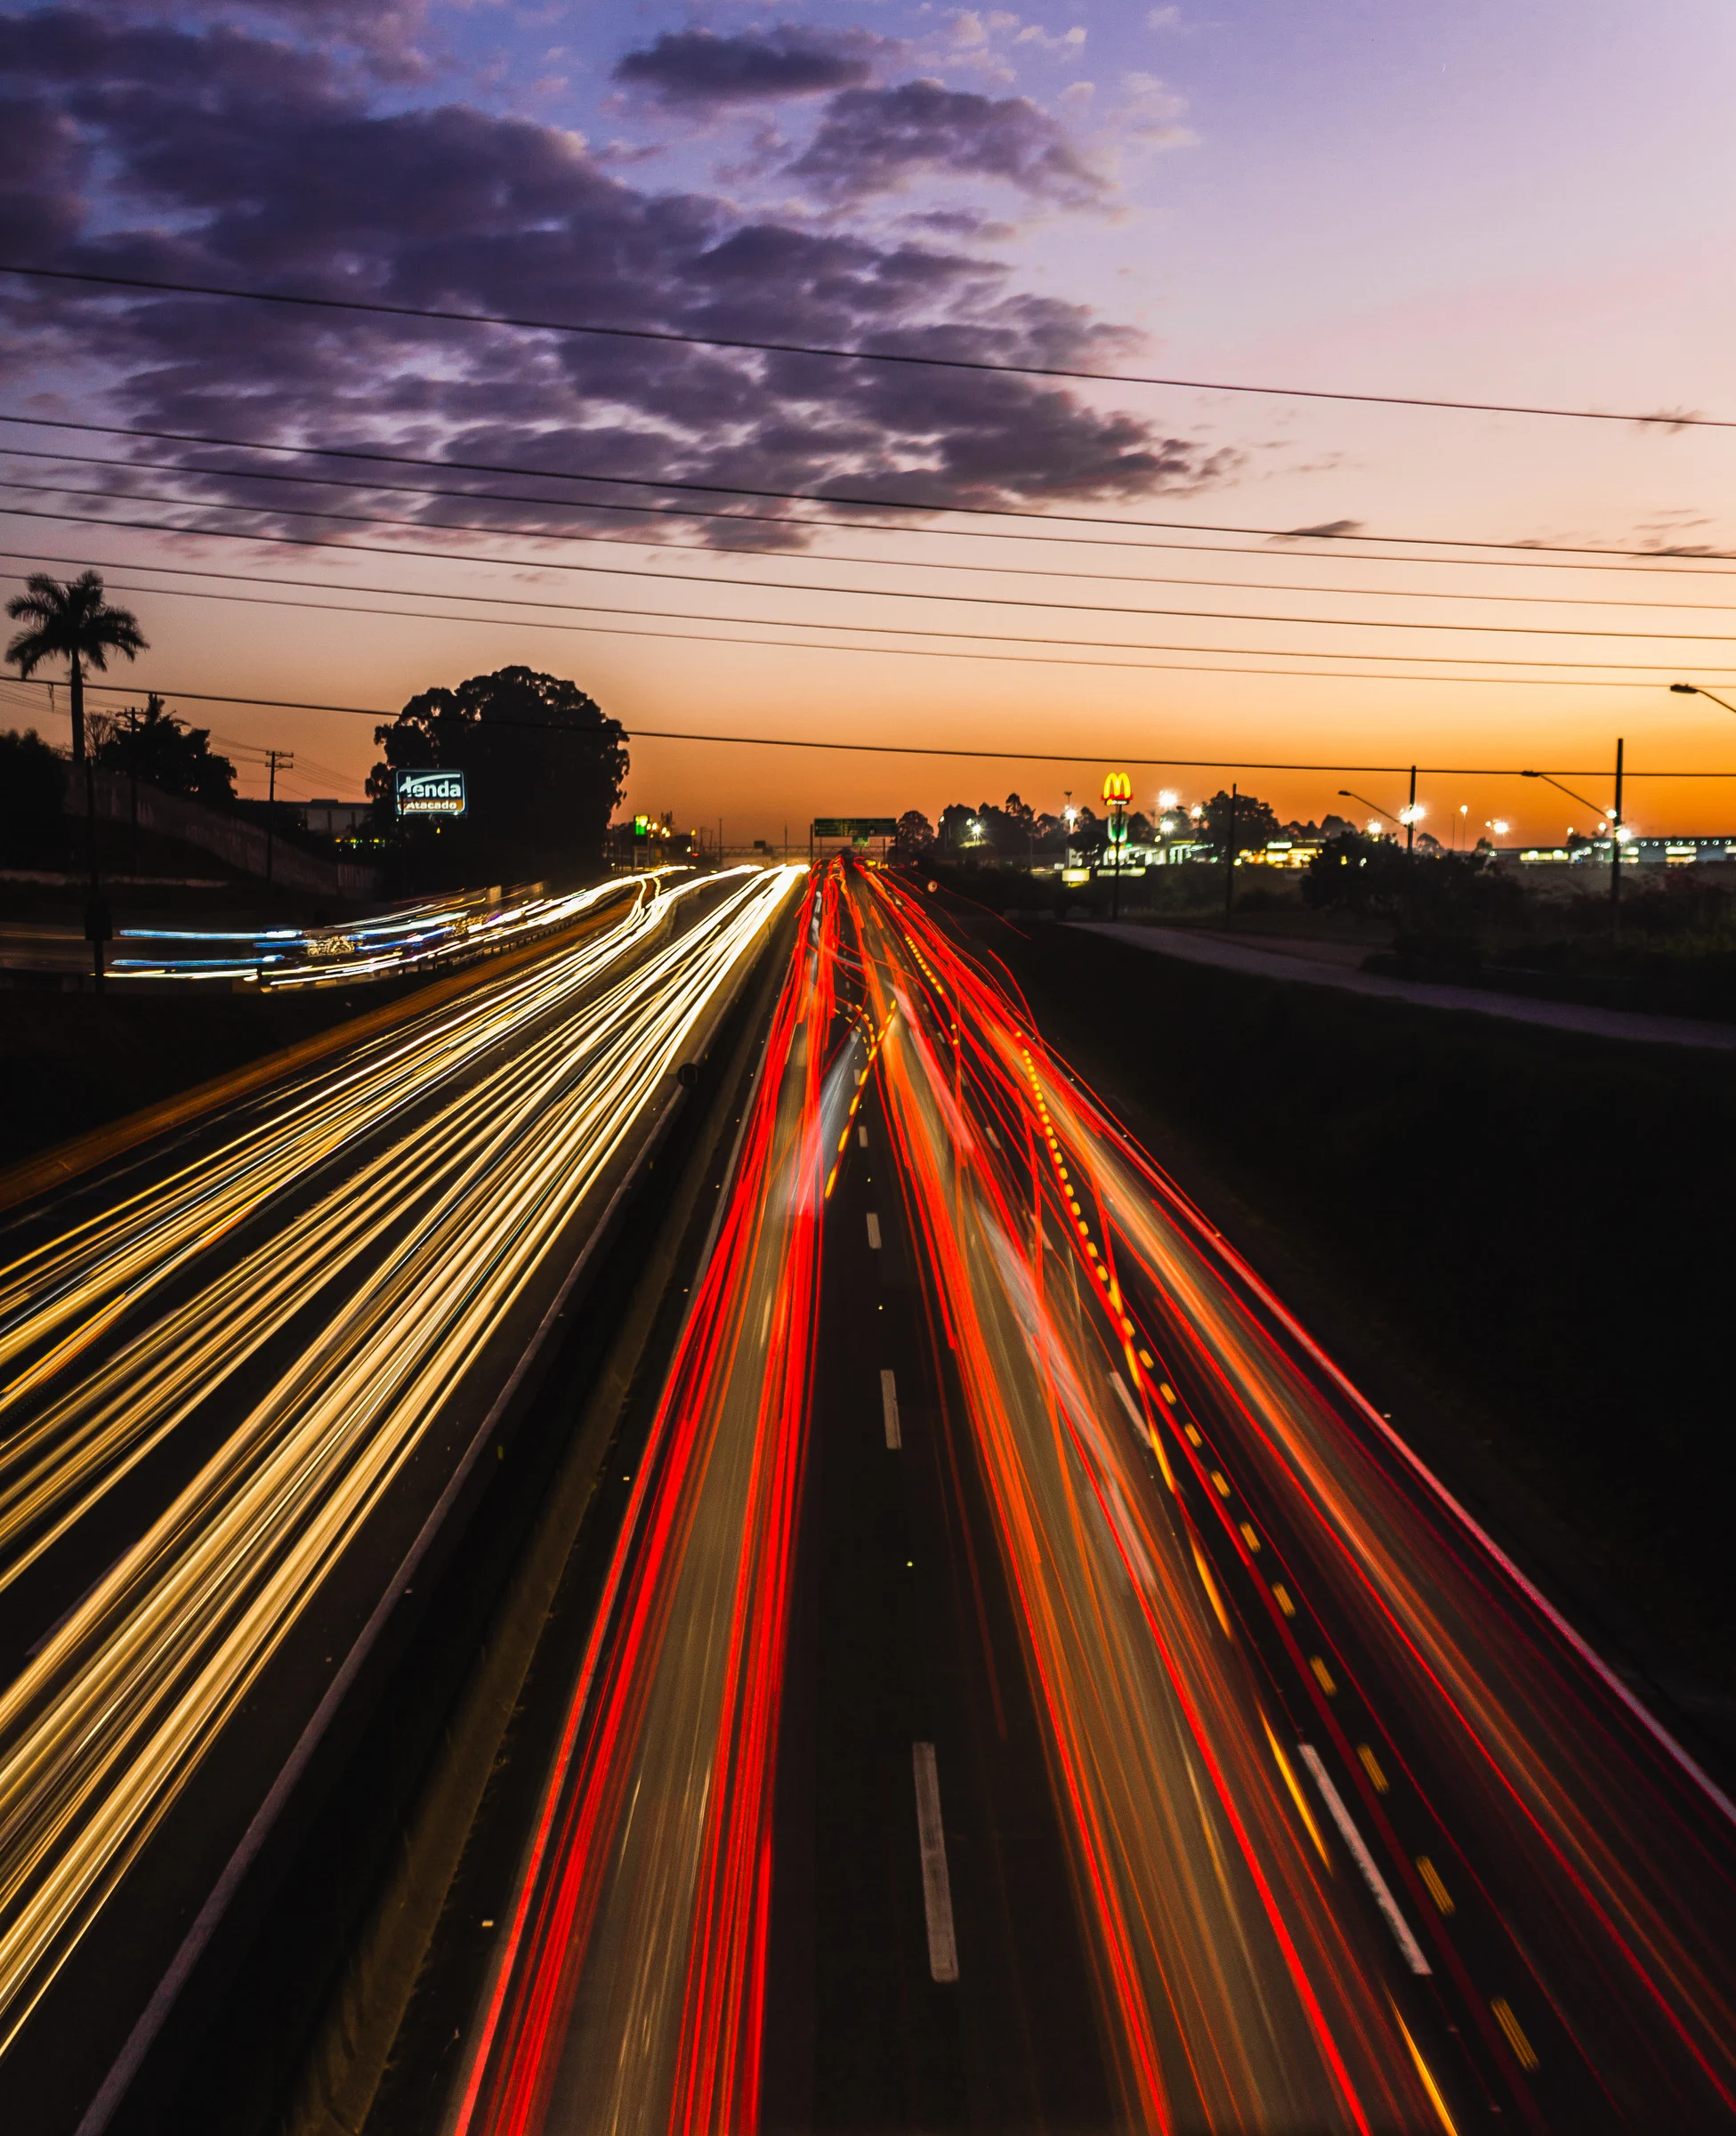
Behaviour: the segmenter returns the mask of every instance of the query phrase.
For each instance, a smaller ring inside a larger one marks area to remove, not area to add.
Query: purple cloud
[[[836,199],[855,198],[899,189],[917,176],[950,174],[997,179],[1054,205],[1075,207],[1097,206],[1108,192],[1105,181],[1081,158],[1060,124],[1026,97],[992,99],[973,92],[952,90],[934,79],[918,79],[889,87],[849,89],[833,98],[807,150],[788,166],[789,174]]]
[[[0,93],[12,100],[0,139],[0,256],[155,278],[731,336],[1102,368],[1126,344],[1087,311],[1021,291],[1002,264],[955,248],[741,216],[707,193],[642,190],[558,130],[456,103],[375,110],[353,77],[320,53],[222,26],[198,32],[54,7],[0,20]],[[14,395],[97,375],[119,419],[209,434],[369,444],[542,471],[505,481],[453,473],[448,487],[514,490],[530,503],[382,498],[372,507],[424,523],[655,529],[655,523],[557,509],[556,498],[619,497],[550,481],[552,468],[773,490],[899,495],[933,505],[1133,496],[1218,480],[1228,462],[1041,381],[462,326],[0,279]],[[293,490],[261,479],[278,461],[216,450],[187,452],[186,524],[236,525],[211,499],[246,505],[261,531],[298,527],[288,504],[368,510],[345,491]]]
[[[612,72],[616,81],[650,92],[663,104],[713,109],[831,93],[867,83],[876,58],[900,49],[893,42],[859,29],[825,29],[782,23],[768,29],[722,36],[702,28],[659,34],[649,46],[626,53]]]

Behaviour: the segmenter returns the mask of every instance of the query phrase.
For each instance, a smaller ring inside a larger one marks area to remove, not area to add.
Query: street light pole
[[[81,757],[85,786],[89,896],[86,909],[85,933],[93,951],[94,992],[100,996],[105,991],[104,946],[112,933],[110,916],[101,889],[97,839],[93,750],[86,749]]]
[[[1706,695],[1714,702],[1727,711],[1736,714],[1736,707],[1715,692],[1700,685],[1678,682],[1669,685],[1671,692],[1676,693]]]
[[[1233,898],[1233,870],[1235,863],[1238,787],[1233,781],[1231,791],[1225,858],[1225,921],[1227,926],[1231,919]]]
[[[1616,789],[1614,808],[1605,819],[1609,825],[1611,843],[1611,901],[1612,931],[1619,933],[1619,832],[1622,818],[1624,743],[1619,737],[1616,757]],[[1569,789],[1547,773],[1528,769],[1522,772],[1522,777],[1542,780],[1597,815],[1603,814],[1595,804]]]
[[[1414,835],[1417,818],[1416,799],[1417,780],[1417,768],[1414,765],[1410,769],[1408,806],[1403,817],[1406,832],[1406,847],[1408,854],[1414,849]]]
[[[1352,798],[1396,824],[1404,823],[1407,829],[1407,850],[1410,850],[1409,835],[1413,824],[1406,821],[1405,816],[1395,817],[1388,811],[1351,789],[1338,789],[1339,797]],[[1414,798],[1414,771],[1412,793]]]

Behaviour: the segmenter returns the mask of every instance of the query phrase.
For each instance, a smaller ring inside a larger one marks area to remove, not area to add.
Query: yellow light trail
[[[644,943],[668,910],[669,901],[653,902],[647,880],[632,909],[611,929],[497,987],[482,989],[360,1047],[340,1069],[320,1067],[278,1097],[269,1116],[242,1128],[223,1145],[0,1269],[0,1368],[15,1375],[0,1391],[2,1404],[63,1364],[65,1350],[41,1347],[63,1329],[62,1343],[80,1347],[198,1252],[354,1138],[419,1102],[497,1045],[576,996]],[[594,905],[615,887],[607,884],[584,894]]]
[[[84,1352],[91,1318],[106,1327],[360,1130],[384,1125],[414,1097],[442,1096],[435,1114],[199,1289],[0,1442],[0,1549],[44,1549],[297,1310],[311,1283],[333,1283],[337,1302],[198,1469],[0,1695],[0,2052],[5,2049],[345,1551],[444,1414],[480,1346],[525,1288],[680,1062],[692,1033],[803,872],[745,871],[679,935],[651,948],[666,901],[640,906],[608,935],[367,1050],[360,1062],[299,1086],[279,1114],[5,1272],[9,1355],[27,1360],[0,1404],[1,1418]],[[457,1065],[478,1070],[461,1088],[444,1089]]]

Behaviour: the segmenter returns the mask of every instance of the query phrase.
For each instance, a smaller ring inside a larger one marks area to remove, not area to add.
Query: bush
[[[1304,886],[1304,899],[1315,908],[1371,911],[1390,918],[1406,934],[1464,938],[1526,925],[1530,908],[1525,887],[1482,855],[1432,855],[1408,852],[1392,841],[1344,832],[1331,838],[1310,864]]]

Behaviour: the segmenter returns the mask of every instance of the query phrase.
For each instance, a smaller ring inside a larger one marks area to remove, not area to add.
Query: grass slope
[[[1179,1147],[1226,1225],[1353,1371],[1393,1367],[1430,1391],[1437,1420],[1491,1452],[1570,1533],[1579,1557],[1689,1659],[1726,1687],[1736,1682],[1728,1491],[1732,1245],[1736,1238],[1736,1066],[1727,1056],[1611,1042],[1247,976],[1126,950],[1094,935],[1038,922],[1026,936],[993,924],[981,933],[1025,990],[1039,1026],[1168,1161]]]

